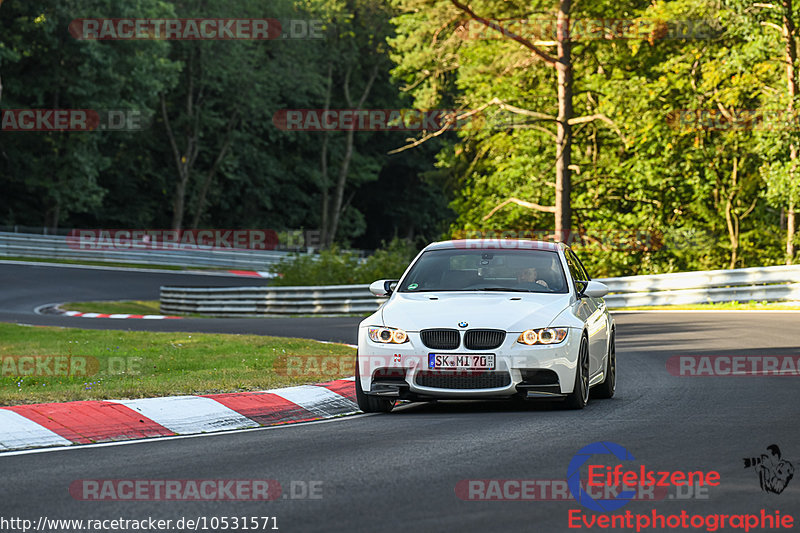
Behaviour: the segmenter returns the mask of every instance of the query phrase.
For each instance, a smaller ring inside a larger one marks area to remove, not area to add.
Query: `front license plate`
[[[429,369],[455,369],[478,370],[493,370],[495,367],[495,354],[441,354],[429,353]]]

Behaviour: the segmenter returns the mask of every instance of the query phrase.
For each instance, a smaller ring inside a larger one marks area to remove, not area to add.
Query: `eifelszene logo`
[[[793,476],[794,468],[792,463],[782,458],[780,449],[778,445],[774,444],[767,447],[769,454],[763,454],[759,457],[744,458],[743,460],[745,469],[752,468],[756,471],[759,477],[760,486],[763,491],[778,494],[782,493]]]
[[[627,468],[621,463],[612,467],[597,463],[597,459],[590,461],[597,455],[612,455],[620,461],[634,461],[634,457],[625,447],[612,442],[604,441],[590,444],[578,451],[568,465],[567,478],[568,486],[573,498],[584,507],[599,512],[610,512],[625,506],[636,494],[636,487],[657,487],[718,486],[720,482],[720,474],[716,471],[686,471],[676,470],[654,471],[643,465]],[[628,490],[614,491],[613,497],[594,499],[588,490],[594,487],[619,487]],[[580,469],[587,464],[588,472],[586,490],[580,484]]]
[[[595,511],[603,512],[616,510],[627,504],[635,496],[635,491],[624,491],[619,493],[615,499],[605,500],[596,500],[580,486],[580,469],[593,455],[611,454],[621,461],[634,460],[633,455],[620,445],[612,442],[596,442],[586,446],[577,452],[568,465],[567,480],[569,489],[574,499],[583,506]]]

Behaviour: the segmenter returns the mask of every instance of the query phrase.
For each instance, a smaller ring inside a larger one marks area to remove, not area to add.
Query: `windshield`
[[[423,253],[402,281],[398,292],[465,291],[494,291],[556,293],[566,293],[568,289],[563,269],[557,252],[540,250],[495,250],[477,249],[469,250],[434,250]]]

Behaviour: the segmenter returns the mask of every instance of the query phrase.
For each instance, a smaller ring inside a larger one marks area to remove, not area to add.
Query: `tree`
[[[160,117],[169,145],[176,174],[172,198],[172,229],[181,229],[184,223],[187,194],[194,192],[194,212],[190,225],[196,229],[206,208],[210,186],[231,149],[235,132],[241,125],[242,118],[267,100],[270,94],[267,73],[258,60],[262,57],[258,52],[267,44],[256,41],[213,41],[192,40],[171,42],[170,57],[182,65],[181,81],[170,94],[160,93]],[[198,16],[242,17],[255,16],[259,7],[252,1],[227,2],[222,11],[206,2],[176,3],[179,18],[187,18]]]
[[[86,109],[136,109],[146,116],[154,106],[156,92],[171,84],[175,66],[164,57],[167,49],[164,42],[142,42],[78,41],[68,33],[69,22],[83,14],[112,17],[166,17],[172,14],[169,6],[158,0],[142,0],[136,5],[114,5],[97,0],[66,0],[62,2],[28,2],[5,5],[0,23],[3,27],[4,45],[0,50],[0,60],[3,66],[4,104],[7,108]],[[3,209],[6,219],[26,218],[36,212],[43,225],[55,229],[73,213],[87,211],[101,205],[105,192],[99,181],[112,162],[104,148],[114,143],[116,133],[51,131],[34,133],[4,133],[2,139],[2,169],[8,193]]]
[[[391,14],[390,7],[387,1],[346,0],[338,2],[328,2],[319,12],[328,22],[323,64],[326,70],[325,92],[323,98],[323,109],[344,108],[355,110],[363,110],[368,102],[380,101],[387,91],[389,80],[385,73],[389,66],[386,41],[392,30],[389,22]],[[345,201],[345,191],[349,180],[359,183],[376,180],[380,167],[374,156],[367,155],[370,151],[367,143],[372,133],[359,133],[360,144],[356,142],[356,133],[353,128],[344,133],[343,143],[333,144],[335,132],[323,132],[319,159],[321,199],[321,221],[320,225],[323,247],[329,248],[336,238],[342,216],[354,193]],[[358,168],[353,176],[352,164],[355,157],[360,159]]]
[[[507,198],[492,209],[487,216],[491,216],[504,206],[511,204],[555,215],[555,235],[559,238],[566,238],[572,226],[572,172],[576,171],[572,163],[573,141],[573,126],[601,120],[615,128],[614,123],[603,113],[595,113],[579,117],[575,116],[573,98],[573,82],[575,66],[573,55],[574,44],[571,35],[572,4],[570,0],[560,0],[555,15],[555,41],[547,41],[542,38],[533,40],[511,30],[502,23],[494,21],[502,17],[511,17],[521,20],[534,18],[543,10],[537,6],[519,6],[496,2],[483,2],[486,10],[494,15],[492,19],[457,0],[451,0],[452,5],[469,17],[471,23],[478,23],[496,32],[495,37],[499,36],[524,48],[531,56],[523,61],[531,76],[542,68],[555,71],[555,87],[556,113],[552,115],[510,104],[495,96],[476,108],[458,116],[457,120],[462,120],[475,116],[476,111],[482,111],[494,105],[505,111],[523,116],[531,123],[536,122],[554,123],[556,127],[554,135],[549,129],[538,126],[539,131],[552,135],[555,141],[555,151],[552,166],[555,170],[555,181],[552,185],[555,190],[554,205],[546,205],[513,197]],[[418,53],[414,48],[420,41],[397,41],[397,48],[403,55],[401,61]],[[434,30],[437,36],[449,25],[443,12],[437,29],[430,24],[421,32],[429,34]],[[509,64],[496,49],[494,58],[505,67],[504,74],[517,69],[519,65]],[[418,82],[407,81],[410,86],[416,88],[428,77],[431,69],[427,68],[422,71]],[[419,9],[420,2],[400,2],[410,14],[414,8]],[[401,64],[398,74],[407,75],[409,71]],[[555,56],[543,49],[547,46],[555,47]],[[459,44],[446,50],[452,54]],[[426,87],[420,93],[426,95],[430,88]],[[448,58],[447,54],[439,53],[438,57]],[[443,66],[439,71],[446,72],[449,67]],[[419,18],[411,13],[408,17]]]
[[[800,186],[797,167],[798,163],[797,143],[799,139],[791,138],[788,143],[789,147],[788,161],[784,164],[777,162],[767,162],[761,169],[767,184],[766,196],[771,204],[786,210],[786,238],[785,242],[786,264],[792,264],[795,253],[794,240],[796,229],[796,210],[800,202]],[[792,0],[783,0],[778,4],[757,3],[752,5],[779,13],[781,21],[780,26],[770,21],[761,21],[763,26],[780,32],[784,49],[784,56],[783,60],[786,78],[786,109],[788,117],[796,117],[795,103],[798,96],[797,63],[798,54],[795,16]]]

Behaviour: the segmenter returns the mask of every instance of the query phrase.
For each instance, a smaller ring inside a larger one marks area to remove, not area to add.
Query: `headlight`
[[[388,344],[402,344],[408,341],[408,337],[405,331],[397,328],[381,327],[372,326],[368,328],[368,337],[374,342]]]
[[[525,331],[518,337],[517,342],[528,345],[544,345],[557,344],[563,341],[566,337],[568,332],[567,328],[543,328],[539,329],[530,329]]]

